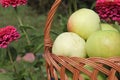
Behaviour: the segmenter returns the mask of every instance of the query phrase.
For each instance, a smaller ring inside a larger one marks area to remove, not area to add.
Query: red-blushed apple
[[[69,17],[67,25],[67,30],[70,32],[74,32],[78,34],[83,38],[86,40],[87,40],[87,39],[90,35],[96,31],[100,30],[100,19],[97,13],[94,11],[90,9],[85,8],[81,8],[83,9],[80,9],[76,11]]]
[[[89,57],[101,57],[105,58],[112,57],[120,56],[120,33],[116,31],[110,30],[105,30],[101,31],[98,31],[93,34],[87,39],[86,46],[86,51]]]
[[[84,57],[85,58],[86,57],[85,44],[85,40],[78,35],[78,34],[71,32],[63,32],[65,33],[61,33],[55,40],[53,44],[52,51],[52,53],[60,56],[64,56],[75,57]]]
[[[99,24],[101,25],[101,30],[113,30],[118,32],[118,30],[111,25],[113,24],[104,23]]]

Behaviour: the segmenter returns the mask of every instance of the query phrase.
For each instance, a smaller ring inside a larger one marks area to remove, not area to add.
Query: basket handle
[[[48,15],[45,26],[44,33],[44,47],[52,47],[52,41],[50,37],[50,33],[51,25],[53,21],[53,16],[54,18],[55,12],[56,12],[59,5],[61,1],[62,0],[55,0],[55,1],[52,6],[48,14]]]

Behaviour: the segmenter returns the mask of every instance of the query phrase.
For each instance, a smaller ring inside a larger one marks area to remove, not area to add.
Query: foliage
[[[69,13],[70,14],[72,9],[72,11],[74,11],[78,8],[80,8],[85,7],[90,8],[95,1],[96,0],[61,0],[62,2],[62,3],[59,7],[59,11],[57,11],[61,14],[68,14]],[[28,6],[29,6],[39,14],[43,13],[43,14],[47,12],[45,11],[48,11],[55,0],[43,0],[45,1],[41,0],[28,0]]]
[[[43,30],[45,19],[45,15],[37,15],[34,11],[30,11],[30,8],[27,6],[21,6],[17,7],[17,11],[12,7],[2,8],[4,7],[0,6],[0,17],[1,23],[0,21],[1,27],[1,28],[6,26],[9,25],[14,25],[17,29],[19,32],[21,36],[17,41],[10,43],[10,45],[6,48],[2,49],[1,47],[0,52],[0,79],[5,80],[38,80],[41,78],[42,80],[46,80],[45,69],[45,64],[44,60],[42,56],[43,50]],[[22,58],[29,53],[31,53],[35,55],[35,60],[32,62],[26,61]],[[20,61],[16,58],[20,56]],[[22,25],[21,23],[22,21]],[[40,26],[39,24],[40,22]]]

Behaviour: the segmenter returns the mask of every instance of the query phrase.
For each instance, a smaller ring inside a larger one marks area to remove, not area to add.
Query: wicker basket
[[[46,61],[46,68],[48,79],[49,80],[68,80],[68,76],[67,75],[66,70],[70,71],[72,74],[73,75],[72,80],[86,80],[81,76],[80,72],[84,73],[90,77],[90,80],[97,80],[97,76],[99,72],[100,72],[106,75],[107,79],[105,80],[120,80],[120,75],[118,76],[116,76],[117,73],[120,74],[120,57],[108,58],[100,58],[96,57],[88,58],[69,57],[62,56],[58,56],[51,53],[52,45],[52,41],[50,35],[51,23],[52,25],[53,18],[56,11],[61,2],[61,0],[55,0],[55,1],[50,10],[48,14],[48,15],[45,28],[44,31],[44,57]],[[88,65],[92,67],[94,70],[92,72],[88,70],[85,67],[84,69],[84,65]],[[106,67],[107,65],[107,69]],[[60,75],[60,79],[59,77]]]

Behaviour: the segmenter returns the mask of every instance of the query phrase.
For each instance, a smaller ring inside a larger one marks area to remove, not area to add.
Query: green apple
[[[101,30],[113,30],[118,32],[118,30],[112,26],[112,24],[105,23],[101,23]]]
[[[106,76],[103,74],[99,72],[97,75],[97,79],[100,80],[106,80]],[[86,80],[90,80],[90,77],[84,73],[81,73],[81,76]],[[87,65],[86,65],[83,67],[90,71],[93,71],[94,70],[91,66]]]
[[[107,80],[105,75],[101,73],[98,73],[97,76],[97,80]],[[85,80],[90,80],[90,77],[87,75],[83,73],[81,73],[81,75],[84,79]]]
[[[100,30],[100,19],[97,13],[94,11],[90,9],[85,8],[81,8],[83,9],[80,9],[76,11],[69,17],[67,25],[67,30],[70,32],[75,32],[76,33],[86,40],[87,40],[87,39],[90,35],[96,31]]]
[[[86,51],[89,57],[102,57],[106,58],[111,57],[120,56],[120,33],[116,31],[110,30],[105,30],[101,31],[98,31],[91,35],[88,39],[86,43]]]
[[[105,74],[103,74],[99,72],[97,75],[97,79],[100,80],[107,80]],[[90,77],[86,74],[82,72],[80,74],[84,80],[90,80]],[[72,73],[69,71],[66,72],[66,73],[68,77],[68,80],[73,80],[73,73]],[[91,66],[85,65],[84,68],[91,72],[92,71],[94,70]]]
[[[86,57],[85,44],[85,40],[80,37],[80,36],[75,33],[71,32],[63,32],[65,33],[61,33],[55,40],[53,44],[52,51],[53,54],[64,56],[75,57]]]

